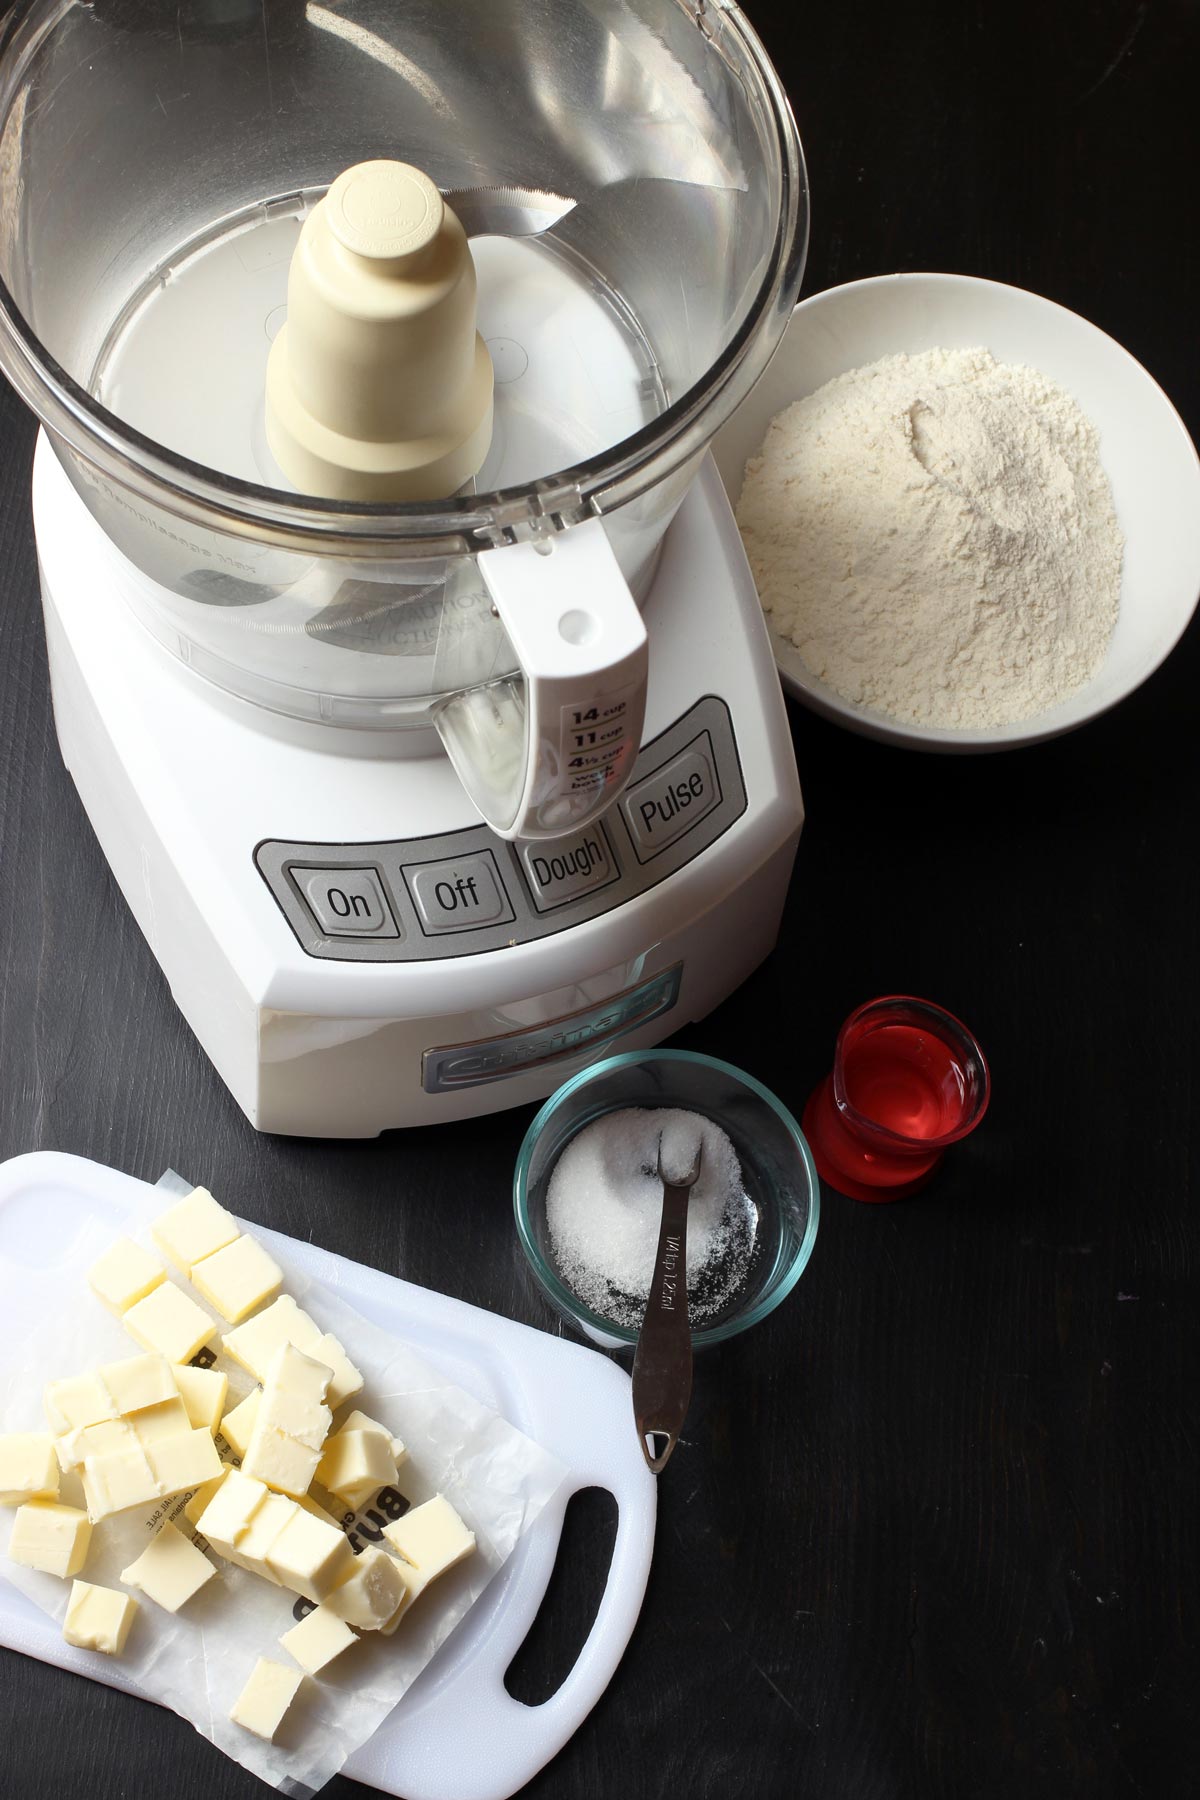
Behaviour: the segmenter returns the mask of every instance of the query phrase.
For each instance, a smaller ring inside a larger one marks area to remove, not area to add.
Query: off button
[[[626,791],[620,802],[640,862],[645,863],[677,840],[722,802],[709,733],[705,732],[659,770]]]
[[[513,920],[514,914],[491,851],[484,851],[459,858],[405,867],[404,873],[424,934],[435,935],[468,931]]]

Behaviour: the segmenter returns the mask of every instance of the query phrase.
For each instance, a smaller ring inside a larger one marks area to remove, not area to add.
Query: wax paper
[[[260,1656],[292,1666],[278,1637],[311,1608],[296,1595],[208,1553],[219,1574],[174,1616],[131,1588],[140,1604],[120,1665],[146,1694],[177,1711],[229,1756],[286,1794],[302,1798],[319,1790],[380,1725],[504,1563],[562,1483],[567,1471],[554,1457],[442,1376],[402,1342],[375,1327],[320,1283],[310,1281],[289,1258],[289,1240],[247,1224],[284,1269],[284,1287],[323,1328],[335,1334],[365,1378],[364,1389],[335,1416],[335,1425],[354,1406],[386,1424],[409,1448],[396,1484],[354,1515],[314,1486],[313,1495],[341,1519],[358,1546],[377,1540],[387,1517],[440,1491],[477,1535],[476,1553],[426,1591],[391,1637],[367,1633],[315,1679],[307,1678],[272,1745],[230,1721],[229,1711]],[[56,1260],[49,1244],[44,1268],[23,1268],[17,1312],[23,1329],[7,1332],[0,1353],[0,1430],[46,1430],[41,1398],[46,1382],[139,1352],[140,1348],[90,1292],[86,1271],[118,1234],[155,1249],[147,1226],[188,1183],[167,1176],[166,1193],[147,1190],[124,1222],[90,1223]],[[145,1510],[126,1512],[96,1524],[82,1579],[121,1590],[120,1576],[167,1518],[194,1536],[182,1510],[187,1496],[177,1496]],[[7,1578],[49,1615],[63,1619],[71,1583],[6,1561],[0,1567]],[[216,1366],[231,1378],[227,1409],[254,1384],[223,1352],[218,1337]],[[63,1476],[61,1499],[83,1505],[78,1478]],[[168,1274],[202,1306],[204,1298],[171,1269]],[[102,1676],[107,1657],[87,1652]],[[220,1438],[222,1456],[236,1461]]]

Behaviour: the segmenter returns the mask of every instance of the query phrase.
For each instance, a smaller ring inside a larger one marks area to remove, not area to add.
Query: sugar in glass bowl
[[[614,1055],[581,1072],[559,1088],[541,1108],[526,1133],[514,1174],[514,1208],[518,1235],[533,1273],[547,1298],[566,1321],[607,1349],[636,1345],[638,1331],[591,1308],[572,1289],[559,1266],[547,1221],[547,1195],[552,1172],[563,1150],[580,1131],[605,1114],[628,1108],[680,1108],[703,1115],[722,1129],[733,1143],[756,1218],[754,1246],[745,1277],[723,1307],[692,1328],[696,1348],[730,1339],[769,1315],[796,1286],[813,1250],[819,1218],[819,1183],[810,1150],[794,1118],[768,1089],[745,1072],[711,1057],[679,1050],[654,1050]]]

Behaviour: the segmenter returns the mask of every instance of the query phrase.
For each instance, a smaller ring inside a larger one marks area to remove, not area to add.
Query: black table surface
[[[795,1297],[757,1331],[703,1360],[685,1442],[662,1478],[656,1558],[641,1620],[607,1695],[530,1792],[554,1800],[601,1795],[1042,1796],[1195,1794],[1197,1526],[1194,1259],[1198,943],[1194,741],[1200,638],[1194,627],[1163,669],[1111,715],[1052,745],[988,758],[929,758],[876,745],[792,708],[808,814],[778,950],[742,990],[679,1041],[744,1064],[799,1110],[850,1007],[879,991],[926,993],[967,1019],[991,1055],[995,1090],[990,1117],[922,1198],[880,1209],[827,1194],[814,1260]],[[763,0],[751,11],[794,101],[815,195],[805,291],[901,268],[960,270],[1032,287],[1093,319],[1145,363],[1198,432],[1195,76],[1200,16],[1191,0],[1061,0],[1051,6],[960,0],[797,7]],[[152,1180],[173,1164],[255,1220],[547,1329],[555,1325],[525,1277],[510,1218],[510,1173],[529,1112],[347,1145],[256,1137],[193,1040],[101,857],[55,744],[27,498],[33,422],[0,384],[0,1156],[42,1147],[78,1153]],[[171,1715],[4,1651],[0,1794],[253,1800],[260,1786]],[[542,1700],[568,1667],[597,1596],[613,1521],[602,1501],[576,1506],[547,1610],[510,1680],[523,1700]]]

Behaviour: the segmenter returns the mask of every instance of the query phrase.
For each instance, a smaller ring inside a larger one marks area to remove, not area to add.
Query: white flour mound
[[[985,728],[1024,719],[1057,704],[1092,676],[1104,658],[1118,612],[1123,546],[1094,428],[1068,393],[1033,369],[998,364],[987,349],[933,350],[916,355],[896,355],[838,377],[774,418],[760,452],[748,463],[737,518],[762,601],[776,631],[793,642],[811,671],[847,700],[905,723],[946,728]]]

